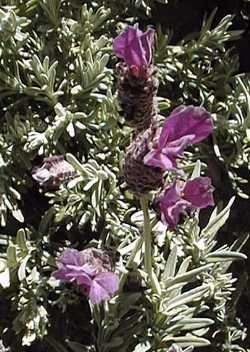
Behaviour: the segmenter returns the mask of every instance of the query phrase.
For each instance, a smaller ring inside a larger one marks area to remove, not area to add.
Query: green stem
[[[144,226],[143,230],[145,247],[144,260],[145,269],[149,277],[150,280],[152,276],[152,263],[151,244],[151,228],[149,215],[148,208],[148,201],[147,199],[144,195],[140,200],[144,218]]]
[[[141,247],[142,246],[143,238],[141,237],[139,237],[136,241],[133,249],[126,265],[126,269],[131,269],[133,266],[134,260],[137,253]],[[126,272],[124,273],[123,273],[120,279],[119,286],[119,292],[121,292],[125,283],[127,276],[127,272]]]
[[[143,230],[145,247],[144,257],[144,261],[145,269],[148,275],[149,282],[151,287],[154,292],[160,295],[160,286],[157,278],[153,270],[152,265],[152,246],[151,231],[151,227],[148,209],[148,200],[146,196],[142,196],[140,200],[142,211],[143,209],[144,221],[144,226]]]

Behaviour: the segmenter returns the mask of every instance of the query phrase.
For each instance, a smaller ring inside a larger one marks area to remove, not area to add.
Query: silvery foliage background
[[[0,102],[1,106],[0,147],[0,219],[1,223],[0,248],[0,328],[4,350],[19,351],[96,351],[100,352],[112,351],[191,351],[193,346],[198,351],[202,345],[206,351],[246,351],[246,328],[239,317],[236,308],[247,280],[243,265],[236,266],[239,272],[233,276],[231,262],[246,258],[240,251],[247,239],[246,231],[232,233],[227,226],[228,235],[225,240],[217,233],[228,219],[235,195],[235,204],[241,205],[239,199],[248,200],[246,172],[249,160],[250,116],[249,77],[244,73],[238,74],[238,59],[228,47],[229,41],[237,41],[243,33],[231,30],[233,16],[227,15],[218,23],[214,23],[215,11],[205,18],[199,32],[191,34],[173,46],[171,32],[151,22],[151,9],[168,1],[112,1],[94,2],[88,1],[40,0],[18,1],[0,1]],[[153,248],[155,267],[163,290],[160,299],[145,286],[145,275],[142,264],[143,250],[133,257],[134,246],[141,240],[142,218],[138,202],[126,188],[121,169],[125,148],[131,139],[131,131],[123,122],[116,97],[115,57],[112,52],[112,40],[125,26],[137,22],[153,24],[157,31],[155,58],[160,84],[158,100],[161,118],[179,104],[203,104],[212,114],[215,125],[214,136],[197,148],[189,150],[181,164],[187,175],[194,177],[202,173],[212,176],[218,207],[212,212],[201,213],[201,226],[198,225],[198,215],[185,221],[176,232],[166,231],[157,221],[154,210],[150,209],[154,236]],[[87,246],[100,246],[106,248],[111,254],[119,274],[125,281],[124,289],[106,305],[90,309],[87,299],[69,285],[58,285],[49,277],[55,266],[55,259],[64,247],[82,249]],[[53,192],[40,189],[31,178],[31,167],[41,164],[44,156],[63,154],[77,172],[77,177]]]

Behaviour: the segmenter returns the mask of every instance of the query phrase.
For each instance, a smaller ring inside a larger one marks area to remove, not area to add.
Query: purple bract
[[[177,180],[170,186],[164,190],[157,200],[157,205],[158,203],[160,209],[162,222],[172,228],[176,227],[180,219],[180,215],[185,213],[193,209],[200,209],[208,207],[214,205],[213,194],[212,195],[214,189],[212,185],[209,177],[199,177],[192,180],[185,182]]]
[[[90,299],[93,304],[98,304],[105,300],[110,299],[118,289],[118,279],[117,275],[110,271],[111,267],[108,256],[101,251],[93,248],[89,248],[80,252],[74,249],[66,249],[57,263],[58,270],[51,274],[56,278],[65,282],[76,283]]]
[[[140,31],[137,25],[133,26],[128,26],[128,28],[117,37],[113,40],[113,49],[117,57],[123,59],[125,62],[132,70],[135,75],[139,75],[142,69],[144,69],[150,66],[152,59],[152,50],[154,42],[154,35],[155,31],[153,29],[149,29],[145,32]]]
[[[166,170],[172,171],[177,169],[176,159],[182,155],[186,147],[199,142],[206,138],[210,134],[212,133],[213,127],[212,119],[209,113],[202,107],[186,106],[177,107],[166,120],[156,137],[152,146],[149,146],[150,151],[144,158],[144,163],[149,166],[157,167]]]

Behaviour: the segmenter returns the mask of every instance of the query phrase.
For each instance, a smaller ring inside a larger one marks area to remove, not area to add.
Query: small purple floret
[[[155,31],[153,29],[149,29],[145,32],[140,31],[137,25],[133,26],[128,26],[128,28],[117,37],[113,40],[113,49],[117,57],[123,59],[127,65],[139,73],[142,68],[147,68],[151,64],[152,58],[152,50],[154,42],[154,35]]]
[[[84,293],[88,296],[93,304],[98,304],[105,300],[110,299],[118,289],[118,276],[112,272],[107,270],[107,259],[105,255],[103,255],[103,264],[102,261],[102,257],[99,250],[93,249],[88,249],[81,252],[74,249],[66,249],[57,263],[58,270],[52,273],[52,276],[61,281],[74,283],[79,286]],[[96,253],[99,253],[97,258]]]
[[[211,134],[213,129],[213,123],[210,115],[203,107],[185,106],[177,107],[166,120],[158,135],[155,140],[154,144],[150,149],[149,153],[144,158],[144,163],[149,166],[161,168],[163,170],[175,171],[177,169],[176,160],[178,158],[182,155],[186,147],[197,143],[201,141]]]
[[[175,181],[172,185],[165,189],[162,195],[158,198],[157,203],[160,209],[162,222],[172,228],[176,227],[180,219],[180,215],[185,213],[193,209],[200,209],[208,207],[214,205],[213,194],[212,195],[214,189],[211,183],[211,179],[208,177],[198,177],[185,183],[181,181]]]

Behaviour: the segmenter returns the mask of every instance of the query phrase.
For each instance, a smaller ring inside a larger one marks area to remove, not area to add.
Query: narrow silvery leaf
[[[204,271],[207,271],[212,265],[210,264],[209,264],[202,266],[202,267],[191,270],[183,274],[179,275],[175,277],[171,280],[169,280],[165,283],[165,287],[168,288],[178,283],[184,282],[188,282]]]
[[[177,307],[187,303],[192,302],[198,299],[201,300],[204,296],[204,295],[209,289],[210,288],[206,285],[204,285],[188,291],[180,295],[180,296],[170,300],[167,305],[166,309],[169,311],[172,309],[174,309]]]
[[[165,342],[169,341],[168,342],[172,341],[178,343],[179,346],[184,347],[190,347],[188,346],[199,347],[206,346],[210,345],[210,343],[207,339],[193,336],[192,335],[188,336],[190,335],[186,336],[180,337],[166,337],[162,340]]]
[[[164,271],[162,275],[162,281],[165,281],[174,277],[175,276],[175,272],[177,263],[177,246],[175,246],[171,251],[168,258]]]
[[[200,177],[201,169],[201,164],[200,160],[197,160],[194,168],[190,179],[191,179],[191,180],[196,178],[199,177]]]
[[[84,192],[88,192],[98,181],[98,180],[99,179],[95,178],[91,180],[84,186],[84,189],[83,187]]]
[[[148,342],[144,342],[146,343],[141,343],[136,346],[133,352],[146,352],[150,350],[151,348],[151,344]]]
[[[247,258],[247,256],[242,253],[230,251],[219,251],[208,254],[205,259],[209,262],[219,262],[223,261],[240,260],[246,260]]]
[[[11,268],[16,266],[17,264],[16,247],[13,245],[9,245],[7,249],[7,259],[8,267]]]
[[[84,165],[81,164],[72,154],[68,153],[66,155],[66,159],[74,168],[74,169],[78,171],[82,174],[86,174],[86,171]]]
[[[249,238],[249,234],[243,234],[230,246],[230,250],[233,251],[239,252],[244,246],[246,242],[247,242]],[[225,273],[228,269],[230,266],[232,262],[228,261],[223,267],[223,273]]]
[[[25,230],[23,229],[19,229],[16,236],[16,243],[22,251],[28,251],[28,248],[26,242],[26,237]]]
[[[5,270],[1,270],[0,273],[0,287],[2,287],[4,289],[8,288],[10,285],[10,273],[8,268],[5,268]]]
[[[182,330],[195,330],[203,328],[213,324],[215,322],[211,319],[205,318],[193,318],[189,319],[183,318],[185,319],[182,319],[171,327],[169,331],[177,329],[177,331]]]
[[[27,263],[31,257],[32,256],[28,255],[27,256],[23,258],[18,270],[18,279],[21,281],[25,279],[26,277],[26,269]]]
[[[99,62],[100,66],[100,71],[103,71],[107,64],[109,60],[109,56],[108,54],[104,54],[100,60]]]
[[[13,210],[12,213],[13,217],[17,220],[22,223],[24,222],[24,218],[22,213],[20,209],[15,209],[17,210]]]

